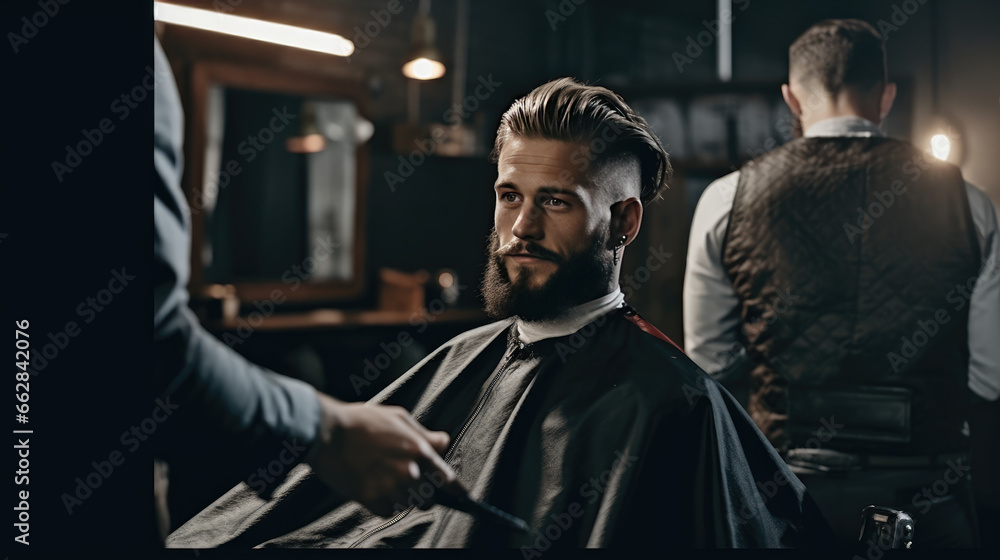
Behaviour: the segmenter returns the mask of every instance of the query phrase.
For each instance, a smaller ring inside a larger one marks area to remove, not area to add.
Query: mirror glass
[[[307,283],[348,282],[359,272],[354,270],[358,169],[357,148],[371,136],[371,124],[360,115],[353,99],[323,98],[210,84],[206,97],[203,202],[203,229],[201,259],[204,283],[233,284],[286,282],[292,273]]]

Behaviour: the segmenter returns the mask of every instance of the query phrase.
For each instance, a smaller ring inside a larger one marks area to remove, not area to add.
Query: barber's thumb
[[[446,451],[450,442],[450,437],[447,432],[441,431],[428,431],[426,434],[426,438],[436,451],[442,453]]]

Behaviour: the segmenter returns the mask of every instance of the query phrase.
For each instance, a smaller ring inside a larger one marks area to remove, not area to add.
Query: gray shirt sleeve
[[[722,262],[723,243],[739,177],[739,170],[721,178],[709,185],[698,202],[691,226],[683,289],[683,314],[685,349],[692,360],[708,373],[724,382],[734,381],[746,370],[746,352],[738,340],[740,324],[739,301]]]
[[[1000,324],[1000,246],[996,212],[991,201],[983,191],[966,182],[966,190],[982,255],[982,262],[978,278],[971,294],[968,325],[970,358],[969,371],[969,388],[983,399],[993,401],[1000,397]]]
[[[252,470],[280,457],[283,450],[308,448],[316,441],[320,423],[319,402],[315,390],[306,383],[273,373],[248,361],[205,330],[188,307],[187,283],[190,245],[189,210],[180,187],[182,127],[183,115],[175,83],[159,42],[155,45],[154,188],[153,208],[154,220],[154,326],[153,392],[155,397],[169,400],[184,420],[170,420],[159,451],[167,456],[184,456],[197,448],[199,463],[217,468],[233,468],[244,476]],[[302,460],[308,454],[302,451],[296,459]]]

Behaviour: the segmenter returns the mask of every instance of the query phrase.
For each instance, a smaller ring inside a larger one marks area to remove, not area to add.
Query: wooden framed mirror
[[[278,69],[252,67],[216,62],[196,62],[191,68],[189,87],[191,106],[187,138],[189,147],[185,188],[192,216],[191,294],[210,297],[222,285],[232,285],[241,301],[273,299],[277,289],[289,302],[339,302],[359,296],[364,291],[365,213],[369,166],[367,141],[373,133],[365,97],[359,84]]]

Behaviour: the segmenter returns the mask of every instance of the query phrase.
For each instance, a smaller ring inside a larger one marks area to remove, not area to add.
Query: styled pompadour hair
[[[640,199],[643,205],[658,197],[666,187],[672,171],[667,152],[646,121],[629,107],[619,95],[604,87],[584,85],[571,78],[561,78],[539,86],[525,96],[515,101],[502,117],[490,161],[497,161],[508,137],[536,138],[579,143],[589,147],[589,157],[595,167],[634,156],[638,161],[640,169]]]

